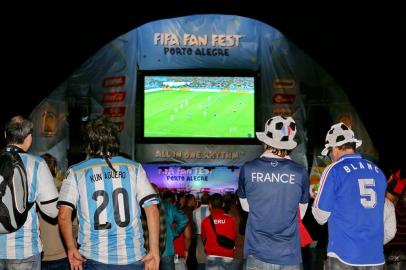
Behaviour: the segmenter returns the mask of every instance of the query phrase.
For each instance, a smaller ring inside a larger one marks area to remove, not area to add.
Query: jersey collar
[[[270,151],[266,151],[259,157],[264,158],[270,158],[285,159],[291,159],[290,156],[286,155],[288,156],[283,157],[283,158],[274,154]]]
[[[346,159],[359,159],[363,157],[359,154],[346,154],[344,155],[337,160],[338,161],[340,161]]]

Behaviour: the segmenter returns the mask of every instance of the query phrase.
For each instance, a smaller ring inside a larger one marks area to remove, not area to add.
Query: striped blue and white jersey
[[[73,166],[68,170],[66,178],[63,182],[59,198],[58,205],[62,205],[77,209],[79,225],[78,243],[80,244],[80,253],[85,257],[102,263],[121,265],[129,264],[140,260],[145,254],[142,225],[140,220],[141,208],[160,202],[148,179],[144,170],[140,164],[117,155],[110,160],[116,171],[115,173],[102,158],[93,158]]]
[[[324,170],[320,184],[319,192],[314,202],[312,211],[315,217],[325,215],[328,220],[328,225],[329,241],[327,250],[328,256],[337,258],[345,264],[355,266],[371,266],[384,264],[383,242],[384,236],[384,211],[386,184],[386,179],[383,173],[376,165],[357,154],[349,154],[343,156]]]
[[[204,204],[203,206],[203,203],[200,207],[194,210],[193,211],[193,221],[195,225],[196,229],[196,234],[201,234],[201,224],[202,220],[210,215],[210,213],[209,206]]]
[[[29,211],[26,222],[20,229],[13,233],[5,234],[0,234],[0,259],[24,259],[42,253],[42,245],[39,236],[39,223],[36,210],[36,205],[35,203]],[[28,186],[28,201],[32,202],[36,201],[40,208],[46,205],[55,204],[58,197],[58,193],[54,184],[53,177],[45,161],[41,158],[30,154],[20,153],[20,156],[26,169]],[[51,216],[56,217],[58,212],[56,206],[51,209]]]

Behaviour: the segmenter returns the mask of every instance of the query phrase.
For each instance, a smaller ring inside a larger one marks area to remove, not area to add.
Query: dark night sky
[[[85,9],[79,5],[42,7],[37,5],[32,7],[25,6],[25,11],[17,7],[8,10],[8,16],[0,18],[2,38],[1,104],[0,125],[2,130],[7,119],[16,114],[28,115],[37,104],[62,82],[82,63],[100,48],[114,38],[142,24],[153,20],[202,13],[233,14],[254,18],[269,24],[282,32],[327,70],[345,90],[360,116],[381,156],[381,162],[385,166],[395,160],[405,160],[403,154],[406,149],[404,136],[401,131],[405,126],[405,74],[405,57],[404,46],[406,18],[401,12],[400,4],[371,5],[360,7],[337,5],[314,7],[289,3],[279,4],[269,3],[264,9],[262,1],[173,1],[166,1],[164,5],[153,1],[142,8],[137,8],[116,3],[112,6],[100,7],[96,10]]]

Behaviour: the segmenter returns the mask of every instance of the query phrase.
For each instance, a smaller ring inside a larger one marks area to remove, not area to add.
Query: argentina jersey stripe
[[[37,237],[32,235],[31,231],[26,234],[31,234],[32,244],[32,246],[31,255],[38,254],[42,251],[42,245],[38,236],[40,235],[38,234],[37,233]],[[35,209],[36,207],[33,206],[30,210],[29,216],[30,215],[31,215],[32,223],[32,231],[39,231],[38,217],[36,212]]]
[[[138,194],[136,192],[135,195],[132,200],[133,213],[135,217],[134,223],[133,226],[133,243],[135,254],[135,256],[136,260],[140,260],[145,254],[144,244],[144,240],[142,236],[143,234],[142,226],[140,222],[140,214],[141,216],[140,210]],[[136,186],[138,183],[137,179],[139,167],[137,165],[134,170],[130,170],[130,179],[134,179],[131,183],[131,190],[136,191]]]
[[[103,199],[102,203],[105,204],[105,209],[99,213],[100,220],[100,224],[107,224],[105,229],[99,229],[99,236],[108,240],[106,241],[100,241],[99,247],[100,261],[110,264],[117,264],[117,239],[116,236],[118,237],[117,232],[117,226],[114,217],[115,217],[114,206],[114,200],[112,195],[114,191],[113,185],[112,181],[115,181],[115,179],[106,177],[112,171],[109,167],[105,166],[101,168],[101,170],[103,177],[103,181],[98,181],[105,186],[102,189],[98,188],[96,189],[104,191],[103,196],[98,195],[98,202],[101,197]],[[108,247],[111,246],[116,247],[112,249]],[[97,217],[97,213],[95,213],[95,220]]]
[[[118,227],[118,230],[120,230],[120,234],[123,235],[124,239],[118,242],[118,246],[117,248],[119,257],[125,258],[125,263],[131,263],[135,261],[135,254],[132,242],[133,235],[132,234],[131,223],[124,227]],[[131,201],[133,201],[135,196],[131,187],[129,173],[129,166],[119,165],[119,170],[124,173],[126,177],[122,178],[121,183],[122,188],[124,188],[128,194],[126,202],[123,196],[123,202],[125,202],[123,205],[125,209],[120,208],[120,217],[124,217],[130,221],[134,220],[134,214],[132,205]],[[123,221],[122,218],[119,220]],[[128,217],[126,216],[128,213]]]
[[[26,222],[19,230],[11,235],[14,235],[13,240],[13,245],[15,249],[14,253],[15,259],[21,259],[26,258],[38,253],[43,250],[39,245],[38,221],[36,212],[36,208],[34,205],[29,211]],[[22,153],[21,157],[27,172],[27,179],[31,179],[31,183],[29,183],[29,193],[28,200],[31,202],[35,201],[37,191],[38,173],[39,161],[33,157]],[[33,168],[31,172],[28,168]],[[33,231],[37,232],[33,235],[32,233]]]
[[[82,174],[78,175],[74,172],[73,174],[78,189],[79,197],[87,198],[85,199],[79,200],[79,203],[75,202],[75,206],[77,204],[77,208],[78,220],[80,229],[78,235],[78,240],[79,244],[83,245],[90,242],[91,229],[89,209],[87,193],[88,187],[86,183],[86,178],[84,177],[85,173],[83,171]],[[82,253],[86,257],[90,257],[90,252],[86,250],[86,251],[81,248]]]
[[[85,257],[105,264],[118,265],[130,264],[140,260],[145,254],[143,232],[140,218],[141,212],[139,201],[155,194],[145,174],[139,173],[143,171],[139,164],[130,160],[120,157],[113,157],[110,162],[116,171],[112,170],[102,158],[94,158],[73,166],[69,171],[73,173],[68,177],[62,187],[59,201],[63,204],[76,206],[78,211],[80,253]]]
[[[21,246],[20,241],[16,241],[16,239],[24,239],[25,235],[25,228],[31,220],[32,220],[28,214],[26,223],[17,231],[14,233],[13,244],[15,250],[14,254],[17,259],[25,258],[24,250],[26,245],[22,245]],[[32,195],[33,193],[35,197],[34,181],[35,182],[38,166],[33,159],[28,157],[27,155],[23,154],[24,155],[20,155],[24,164],[25,168],[32,168],[34,166],[33,172],[29,172],[27,169],[26,170],[28,175],[30,173],[31,173],[31,182],[29,189],[29,193],[28,200],[30,201],[34,201],[30,198],[34,197]],[[32,243],[27,243],[28,246]],[[27,180],[29,176],[27,175]],[[33,210],[32,208],[30,211]]]
[[[87,188],[86,192],[86,196],[88,203],[88,214],[89,212],[88,221],[90,224],[90,232],[89,230],[90,237],[89,242],[85,242],[82,249],[89,254],[89,258],[97,261],[101,261],[99,258],[100,253],[99,248],[99,237],[100,230],[95,230],[95,226],[99,226],[95,222],[95,216],[97,208],[100,207],[103,201],[103,198],[98,196],[93,199],[93,194],[96,194],[96,191],[103,190],[104,186],[103,181],[97,181],[93,182],[89,179],[91,175],[101,174],[101,168],[94,168],[92,169],[87,169],[85,172],[85,176],[84,180]],[[106,218],[105,214],[101,213],[100,215],[97,215],[99,219],[99,223],[106,223]]]
[[[29,257],[35,254],[39,254],[42,250],[42,244],[40,248],[39,234],[38,219],[36,211],[36,206],[30,209],[29,215],[31,218],[30,220],[29,216],[27,222],[31,222],[32,230],[27,230],[27,234],[26,239],[31,239],[31,245],[32,251],[25,251],[29,254],[25,254],[24,258]],[[32,181],[31,190],[30,195],[28,201],[31,202],[35,201],[38,191],[38,182],[40,178],[39,173],[39,159],[34,160],[31,156],[30,158],[31,161],[35,162]],[[31,235],[33,231],[38,232],[34,235]],[[25,245],[26,248],[30,248],[30,246]]]

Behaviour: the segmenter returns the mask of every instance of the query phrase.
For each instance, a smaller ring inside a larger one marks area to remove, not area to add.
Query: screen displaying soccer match
[[[151,138],[251,138],[255,136],[254,93],[254,77],[242,76],[238,77],[232,76],[223,77],[203,76],[144,76],[144,138]]]

